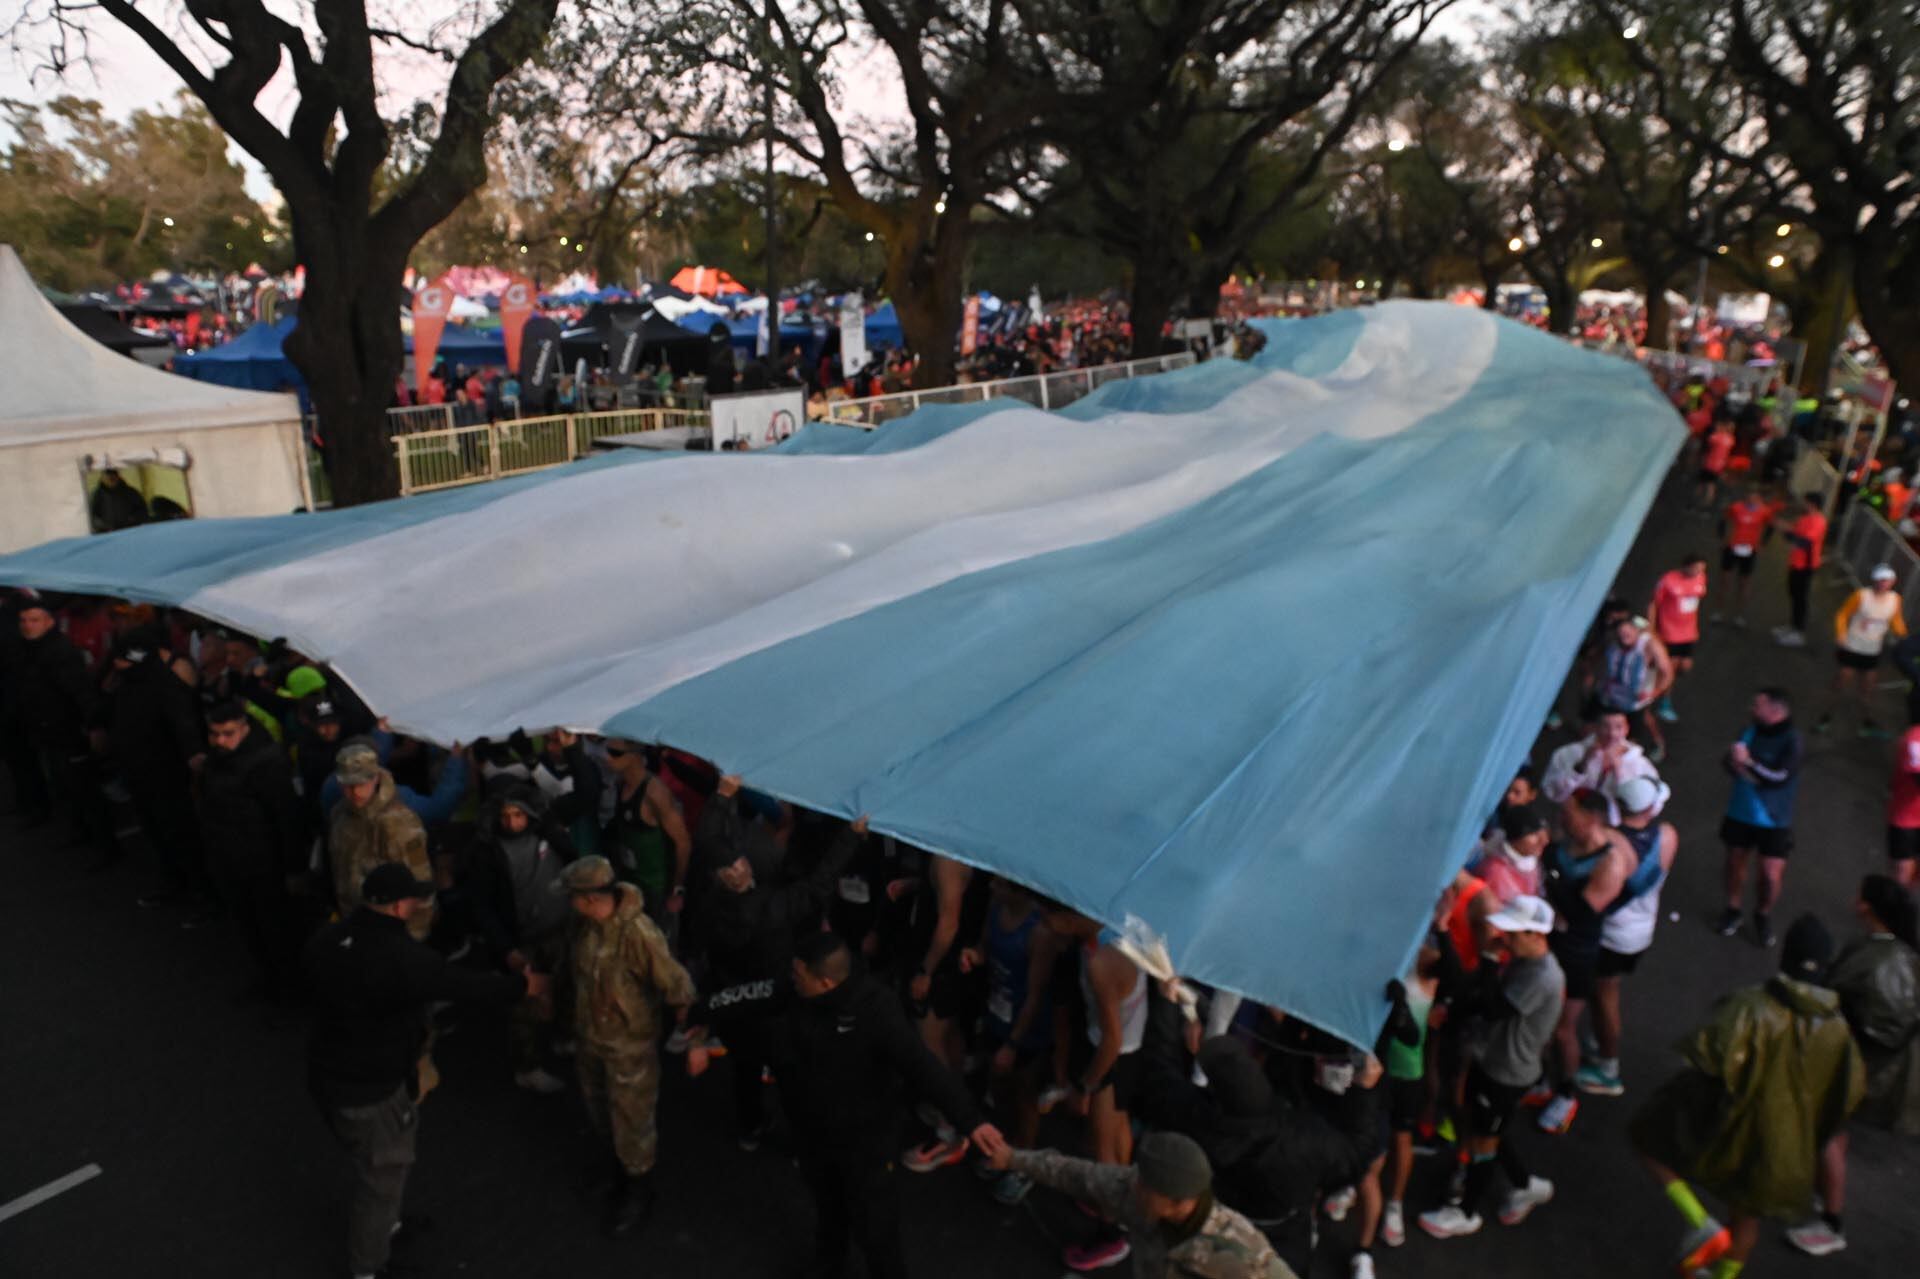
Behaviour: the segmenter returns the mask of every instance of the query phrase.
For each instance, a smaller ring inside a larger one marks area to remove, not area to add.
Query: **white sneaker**
[[[1554,1185],[1550,1180],[1536,1176],[1530,1176],[1527,1186],[1511,1191],[1498,1215],[1503,1225],[1517,1226],[1537,1207],[1550,1202],[1554,1196]]]
[[[1785,1231],[1788,1242],[1797,1249],[1811,1256],[1822,1257],[1844,1250],[1847,1245],[1844,1235],[1833,1230],[1823,1219],[1817,1217]]]
[[[1354,1254],[1350,1263],[1349,1279],[1376,1279],[1376,1273],[1373,1259],[1368,1252],[1362,1251]]]
[[[1805,647],[1807,643],[1804,633],[1788,629],[1775,635],[1776,642],[1781,646],[1793,648]]]
[[[1398,1201],[1390,1201],[1385,1205],[1382,1222],[1381,1239],[1386,1246],[1396,1248],[1403,1246],[1405,1242],[1404,1206]]]
[[[1357,1199],[1357,1190],[1353,1187],[1346,1187],[1328,1196],[1324,1202],[1323,1210],[1327,1218],[1336,1223],[1344,1221]]]
[[[537,1067],[531,1070],[518,1072],[514,1075],[515,1086],[540,1095],[550,1095],[564,1091],[566,1087],[565,1082],[542,1068]]]
[[[1470,1235],[1478,1232],[1484,1224],[1480,1216],[1468,1213],[1456,1205],[1448,1205],[1438,1209],[1420,1214],[1418,1220],[1421,1228],[1433,1237],[1442,1239]]]
[[[684,1027],[676,1027],[665,1044],[665,1051],[670,1055],[684,1055],[689,1045],[689,1037]]]

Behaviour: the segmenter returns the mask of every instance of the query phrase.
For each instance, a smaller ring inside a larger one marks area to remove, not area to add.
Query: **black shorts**
[[[983,966],[965,974],[960,971],[956,952],[941,962],[931,976],[926,1010],[936,1018],[970,1023],[986,1000],[986,970]]]
[[[1861,654],[1842,647],[1836,649],[1835,653],[1838,664],[1844,669],[1863,671],[1874,671],[1878,666],[1881,659],[1879,654]]]
[[[1389,1125],[1392,1132],[1412,1132],[1416,1130],[1427,1109],[1428,1095],[1424,1079],[1390,1078],[1386,1081]]]
[[[1567,1001],[1588,1000],[1592,998],[1599,952],[1580,949],[1560,939],[1567,937],[1567,933],[1554,933],[1551,949],[1564,974],[1565,982],[1564,996]]]
[[[1624,954],[1603,946],[1595,963],[1594,974],[1597,979],[1623,977],[1635,972],[1642,953]]]
[[[1751,576],[1754,570],[1754,564],[1758,557],[1757,553],[1745,555],[1736,555],[1731,547],[1723,548],[1721,560],[1721,569],[1725,572],[1733,572],[1743,576]]]
[[[1904,828],[1890,825],[1887,830],[1887,846],[1889,858],[1897,861],[1912,860],[1920,856],[1920,829]]]
[[[1719,832],[1722,842],[1730,848],[1751,849],[1763,857],[1785,859],[1792,853],[1793,839],[1791,829],[1756,826],[1730,817],[1724,817]]]
[[[1722,472],[1708,469],[1702,466],[1696,473],[1697,482],[1704,484],[1716,484],[1721,480]]]
[[[1686,642],[1667,642],[1665,646],[1670,656],[1675,659],[1689,659],[1693,657],[1697,641],[1690,641]]]
[[[1138,1094],[1143,1071],[1140,1051],[1136,1051],[1119,1056],[1105,1079],[1105,1087],[1112,1090],[1114,1105],[1120,1112],[1130,1112]]]
[[[1493,1081],[1476,1065],[1470,1069],[1466,1084],[1469,1133],[1482,1137],[1499,1137],[1509,1124],[1521,1099],[1528,1090],[1527,1086],[1510,1086]]]

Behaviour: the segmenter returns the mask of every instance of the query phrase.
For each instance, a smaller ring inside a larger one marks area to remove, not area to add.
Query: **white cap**
[[[1897,572],[1888,564],[1882,563],[1877,565],[1871,570],[1870,577],[1872,581],[1892,581],[1897,579]]]
[[[1554,911],[1548,903],[1537,897],[1525,895],[1515,897],[1486,919],[1486,923],[1492,928],[1502,932],[1522,932],[1551,933],[1554,921]]]
[[[1662,807],[1671,794],[1670,787],[1656,778],[1644,776],[1634,776],[1620,783],[1616,791],[1616,798],[1621,811],[1628,814],[1642,814]]]

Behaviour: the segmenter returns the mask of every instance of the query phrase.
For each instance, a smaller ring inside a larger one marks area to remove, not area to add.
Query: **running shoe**
[[[1037,1112],[1042,1115],[1048,1114],[1061,1102],[1070,1097],[1070,1089],[1064,1085],[1054,1084],[1043,1089],[1037,1100]]]
[[[1776,629],[1774,636],[1777,644],[1784,647],[1797,648],[1806,646],[1807,642],[1806,636],[1802,632],[1784,627]]]
[[[1091,1244],[1069,1247],[1064,1251],[1063,1260],[1070,1269],[1082,1273],[1112,1267],[1126,1260],[1131,1254],[1130,1244],[1123,1236],[1099,1241]]]
[[[1730,1232],[1716,1220],[1709,1218],[1703,1224],[1688,1233],[1682,1243],[1676,1267],[1678,1274],[1689,1279],[1696,1272],[1710,1267],[1730,1250],[1732,1242]]]
[[[1563,719],[1559,712],[1557,710],[1549,712],[1546,721],[1546,727],[1550,730],[1556,730],[1562,727]]]
[[[1554,1196],[1554,1185],[1550,1180],[1536,1176],[1530,1176],[1527,1186],[1511,1191],[1498,1214],[1503,1225],[1514,1226],[1521,1224],[1534,1209],[1551,1201]]]
[[[1580,1102],[1574,1097],[1557,1095],[1540,1113],[1538,1127],[1544,1132],[1562,1136],[1569,1130],[1578,1112]]]
[[[1747,629],[1749,624],[1747,618],[1743,615],[1737,615],[1733,620],[1733,624],[1740,629]]]
[[[1824,1219],[1816,1217],[1806,1223],[1790,1228],[1785,1232],[1788,1242],[1797,1249],[1811,1256],[1822,1257],[1844,1250],[1848,1244],[1843,1234],[1831,1228]]]
[[[1405,1244],[1405,1232],[1404,1211],[1402,1203],[1398,1201],[1389,1201],[1384,1208],[1381,1230],[1382,1241],[1387,1247],[1398,1248]]]
[[[1478,1232],[1484,1224],[1480,1215],[1466,1213],[1460,1206],[1448,1205],[1439,1209],[1421,1213],[1418,1219],[1421,1228],[1432,1237],[1442,1239],[1471,1235]]]
[[[1436,1126],[1434,1132],[1439,1140],[1449,1145],[1456,1145],[1458,1140],[1455,1125],[1451,1116],[1444,1116]]]
[[[1680,718],[1670,699],[1662,699],[1656,708],[1656,717],[1664,723],[1677,723]]]
[[[1717,624],[1725,621],[1725,613],[1718,611],[1714,611],[1710,616],[1710,622]]]
[[[1004,1206],[1011,1207],[1021,1203],[1034,1186],[1031,1179],[1019,1173],[1008,1171],[1000,1174],[991,1187],[990,1193],[995,1202]]]
[[[1864,739],[1879,740],[1888,740],[1892,734],[1871,719],[1866,719],[1858,730],[1858,736]]]
[[[1731,907],[1724,909],[1715,928],[1722,937],[1733,937],[1738,933],[1742,919],[1742,911],[1736,907]]]
[[[1656,764],[1663,762],[1666,757],[1666,748],[1664,743],[1658,743],[1646,751],[1646,756],[1649,761]]]
[[[1763,948],[1772,948],[1776,943],[1776,938],[1769,915],[1757,912],[1754,916],[1754,933],[1756,943]]]
[[[529,1070],[518,1072],[514,1075],[514,1083],[518,1088],[541,1095],[551,1095],[565,1091],[566,1085],[561,1079],[542,1068],[536,1067]]]
[[[1616,1075],[1610,1075],[1596,1066],[1588,1064],[1582,1066],[1575,1074],[1575,1084],[1582,1092],[1592,1095],[1608,1097],[1619,1097],[1625,1092],[1623,1081]]]
[[[1324,1201],[1323,1210],[1327,1218],[1336,1223],[1343,1222],[1351,1210],[1357,1199],[1357,1190],[1350,1186],[1341,1189],[1328,1196]]]
[[[1376,1272],[1373,1259],[1369,1252],[1362,1250],[1354,1254],[1350,1262],[1349,1279],[1376,1279]]]
[[[1543,1079],[1529,1089],[1520,1099],[1520,1106],[1532,1109],[1538,1109],[1550,1105],[1557,1095],[1555,1089]]]
[[[665,1051],[670,1055],[682,1055],[686,1052],[689,1045],[689,1036],[684,1027],[676,1027],[665,1044]]]
[[[957,1134],[949,1140],[936,1140],[923,1144],[904,1153],[901,1162],[907,1170],[918,1173],[926,1173],[958,1162],[965,1157],[970,1145],[968,1138]]]

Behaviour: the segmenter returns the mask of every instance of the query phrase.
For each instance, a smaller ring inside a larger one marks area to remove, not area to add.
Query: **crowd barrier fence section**
[[[595,439],[680,426],[706,426],[710,420],[706,411],[685,409],[630,409],[599,413],[572,414],[500,421],[405,434],[393,438],[402,496],[496,479],[566,464],[592,451]]]
[[[994,399],[1016,399],[1048,411],[1064,407],[1108,382],[1155,374],[1189,366],[1197,359],[1190,351],[1059,372],[925,390],[905,391],[873,397],[835,401],[828,406],[828,422],[869,429],[906,415],[926,405],[976,403]]]
[[[1920,632],[1920,555],[1877,510],[1856,501],[1850,503],[1829,546],[1826,563],[1841,570],[1855,583],[1865,585],[1874,566],[1885,563],[1891,566],[1897,574],[1896,588],[1903,592],[1903,607],[1910,632]]]

